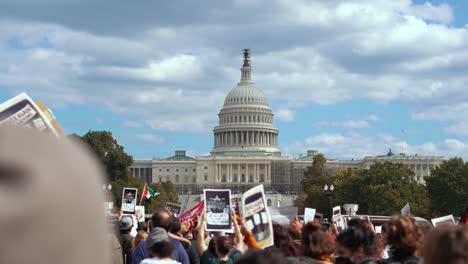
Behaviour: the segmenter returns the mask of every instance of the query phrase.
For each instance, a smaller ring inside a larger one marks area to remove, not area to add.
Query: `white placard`
[[[311,221],[314,221],[315,217],[316,209],[312,208],[305,208],[304,217],[304,224],[306,224]]]

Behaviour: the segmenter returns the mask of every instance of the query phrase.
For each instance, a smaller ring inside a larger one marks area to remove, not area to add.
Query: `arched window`
[[[270,207],[272,206],[272,200],[271,199],[267,199],[267,206]]]

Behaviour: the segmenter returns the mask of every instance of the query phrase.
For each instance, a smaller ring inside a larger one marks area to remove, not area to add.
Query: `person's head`
[[[187,232],[184,237],[189,240],[193,240],[194,238],[193,233],[191,230]]]
[[[301,232],[303,225],[301,221],[299,220],[297,216],[290,222],[290,223],[288,227],[288,231],[291,237],[295,240],[300,240],[301,238]]]
[[[447,225],[438,227],[428,232],[422,250],[422,254],[425,264],[449,263],[456,264],[468,263],[468,225]]]
[[[239,258],[235,263],[238,264],[249,264],[253,263],[258,264],[289,264],[292,262],[286,258],[282,253],[278,251],[258,250],[252,250],[250,251],[249,251],[244,255]]]
[[[216,254],[219,258],[223,258],[223,257],[227,256],[232,248],[232,244],[231,239],[227,236],[218,236],[216,239],[215,237],[216,241],[215,246]]]
[[[419,248],[421,243],[422,234],[419,228],[414,219],[408,216],[399,215],[397,216],[393,216],[389,221],[384,224],[383,233],[384,238],[385,242],[389,247],[393,257],[402,259],[414,255]]]
[[[147,239],[148,233],[144,231],[139,231],[135,237],[132,242],[132,251],[134,251],[141,241],[143,241]]]
[[[133,226],[133,221],[132,217],[128,216],[123,216],[119,224],[120,231],[122,234],[126,234],[130,233],[131,230]]]
[[[330,238],[322,229],[322,225],[317,222],[309,222],[303,227],[302,234],[302,243],[304,247],[304,254],[309,257],[316,259],[324,257],[330,257],[334,251],[334,245]]]
[[[376,259],[380,257],[378,244],[376,238],[375,234],[370,230],[366,228],[365,224],[360,220],[354,223],[337,236],[336,240],[337,244],[336,245],[338,254],[344,258],[348,258],[355,263],[359,262],[365,258],[372,258]]]
[[[273,230],[274,246],[278,249],[286,256],[298,256],[300,255],[302,250],[299,244],[294,241],[289,234],[288,230],[284,227],[276,222],[272,222]]]
[[[160,227],[155,227],[148,235],[146,241],[146,245],[149,252],[152,257],[165,258],[169,257],[172,253],[174,249],[175,249],[173,245],[170,241],[166,230]]]
[[[173,234],[179,234],[181,231],[181,227],[182,227],[181,223],[178,219],[174,218],[173,218],[171,222],[171,226],[169,232]]]
[[[171,226],[172,218],[171,214],[166,210],[164,209],[159,209],[155,211],[151,218],[151,228],[160,227],[166,230],[167,231],[169,231]]]

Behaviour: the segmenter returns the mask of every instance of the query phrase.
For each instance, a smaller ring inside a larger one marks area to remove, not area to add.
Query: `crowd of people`
[[[374,225],[367,220],[358,218],[349,220],[345,229],[341,231],[333,225],[329,228],[316,221],[303,223],[296,217],[287,227],[273,222],[274,245],[263,249],[258,246],[252,232],[243,224],[239,225],[233,220],[234,233],[210,233],[205,230],[206,216],[200,216],[201,223],[194,228],[189,229],[166,210],[160,209],[155,212],[149,222],[137,222],[130,216],[123,216],[118,223],[119,232],[117,236],[121,246],[114,254],[119,256],[114,256],[114,262],[121,261],[126,264],[245,264],[249,263],[270,264],[317,264],[338,263],[371,264],[375,263],[394,264],[402,263],[407,264],[468,263],[468,224],[446,225],[429,229],[420,227],[411,216],[395,215],[376,232]],[[231,218],[236,219],[233,212]]]

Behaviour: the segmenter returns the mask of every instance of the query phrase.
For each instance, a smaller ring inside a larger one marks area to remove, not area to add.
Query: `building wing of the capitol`
[[[192,158],[187,156],[185,150],[176,150],[174,156],[165,159],[135,160],[130,169],[134,175],[148,182],[172,181],[180,194],[191,193],[199,193],[205,188],[229,188],[235,191],[242,191],[259,184],[263,184],[268,192],[295,195],[300,189],[300,184],[306,168],[312,165],[313,157],[319,152],[311,150],[304,156],[297,158],[282,156],[278,146],[279,131],[274,125],[274,114],[270,107],[268,98],[262,90],[255,85],[252,76],[252,69],[250,59],[250,51],[245,49],[240,81],[226,96],[223,107],[218,114],[219,124],[213,130],[214,135],[211,155]],[[327,160],[327,166],[334,171],[341,168],[369,168],[373,163],[386,161],[403,163],[415,172],[415,180],[424,184],[424,178],[430,175],[430,169],[440,164],[445,159],[439,156],[395,155],[390,151],[386,155],[378,156],[368,156],[361,160]]]

